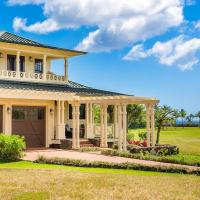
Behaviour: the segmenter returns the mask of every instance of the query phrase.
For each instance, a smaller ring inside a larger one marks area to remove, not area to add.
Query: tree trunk
[[[159,144],[160,137],[161,127],[159,124],[157,131],[157,133],[156,144]]]

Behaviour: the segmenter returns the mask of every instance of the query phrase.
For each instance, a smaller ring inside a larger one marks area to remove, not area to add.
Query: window
[[[85,119],[86,118],[85,105],[86,104],[81,104],[80,107],[80,119]],[[72,106],[73,105],[69,104],[69,119],[72,119]]]
[[[20,56],[20,72],[25,72],[25,57],[24,56]]]
[[[22,108],[13,108],[12,113],[12,119],[17,120],[23,120],[27,119],[28,115],[27,110],[25,110]]]
[[[42,108],[32,108],[30,112],[30,120],[44,120],[44,109]]]
[[[43,73],[43,60],[41,59],[35,59],[35,73]]]
[[[16,55],[7,55],[7,70],[12,71],[16,71]],[[20,72],[24,72],[25,70],[25,58],[24,56],[20,56]]]
[[[80,119],[85,119],[86,118],[85,105],[86,104],[81,104],[80,109]]]
[[[14,55],[7,55],[7,70],[12,71],[16,71],[16,56]]]

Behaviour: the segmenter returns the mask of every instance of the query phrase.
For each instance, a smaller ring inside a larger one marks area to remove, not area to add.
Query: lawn
[[[189,163],[195,162],[200,162],[200,128],[196,127],[197,128],[178,128],[170,127],[166,130],[162,131],[160,137],[160,144],[173,144],[178,146],[180,150],[180,154],[178,155],[171,156],[171,158],[173,158],[177,160],[180,160],[184,158],[185,161]],[[138,137],[138,133],[146,130],[144,129],[130,129],[129,132],[129,137],[134,137],[135,139],[139,139]]]
[[[161,131],[160,140],[160,144],[172,144],[176,145],[180,148],[180,152],[184,154],[195,155],[200,156],[200,128],[178,128],[170,127],[166,129],[168,130]],[[129,138],[131,134],[135,136],[135,139],[139,139],[138,138],[137,134],[141,131],[145,131],[145,129],[130,129],[129,132]]]
[[[199,199],[200,193],[200,177],[190,175],[170,174],[164,173],[148,172],[129,170],[98,169],[88,168],[84,168],[39,164],[28,162],[17,162],[15,163],[6,163],[0,164],[0,198],[5,200],[10,199],[28,200],[35,199],[39,200],[50,199],[77,199],[86,200],[91,199],[95,200],[108,199],[178,199]]]

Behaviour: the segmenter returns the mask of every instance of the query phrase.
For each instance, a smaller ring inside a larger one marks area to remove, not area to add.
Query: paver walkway
[[[128,158],[113,156],[107,156],[99,154],[98,152],[94,153],[86,153],[69,150],[62,150],[50,149],[46,149],[44,150],[31,150],[27,151],[25,157],[24,155],[23,160],[31,161],[35,161],[38,157],[39,156],[44,156],[47,158],[52,158],[56,157],[61,158],[65,158],[81,160],[92,161],[102,161],[116,163],[121,163],[128,162],[145,165],[148,166],[162,166],[171,167],[173,166],[177,168],[184,168],[192,171],[193,170],[200,170],[200,167],[198,167],[183,165],[167,163],[162,163],[160,162],[143,160]]]

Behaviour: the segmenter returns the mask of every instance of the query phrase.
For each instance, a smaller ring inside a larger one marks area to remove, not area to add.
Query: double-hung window
[[[35,73],[43,73],[43,60],[41,59],[35,59]]]

